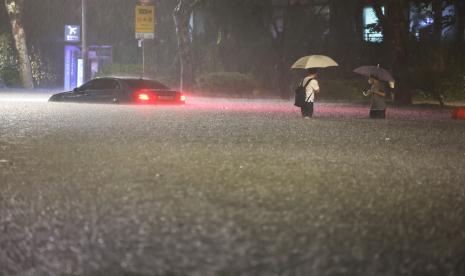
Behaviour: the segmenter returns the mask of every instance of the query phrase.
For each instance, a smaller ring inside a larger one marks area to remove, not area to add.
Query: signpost
[[[142,49],[142,57],[143,77],[145,74],[145,54],[144,39],[154,39],[155,37],[154,33],[155,33],[156,18],[155,15],[155,6],[151,5],[145,5],[149,3],[148,1],[141,1],[141,5],[135,6],[135,37],[138,41],[139,45]]]
[[[88,67],[87,62],[88,64],[88,56],[87,35],[87,0],[81,0],[81,11],[82,39],[82,44],[81,48],[82,54],[82,82],[86,82],[87,81],[88,73],[87,71]]]
[[[80,26],[78,25],[65,25],[65,42],[80,42],[81,39],[80,34]]]
[[[69,90],[73,88],[82,84],[82,58],[79,57],[81,51],[77,45],[77,43],[81,41],[81,34],[79,25],[65,25],[64,30],[64,41],[71,44],[65,45],[64,64],[64,89]]]
[[[155,25],[155,6],[136,6],[135,13],[135,33],[136,39],[154,39]]]

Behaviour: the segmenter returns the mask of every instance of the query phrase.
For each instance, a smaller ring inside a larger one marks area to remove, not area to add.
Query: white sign
[[[77,62],[77,87],[81,86],[83,83],[83,59],[78,59]]]
[[[65,25],[65,41],[68,42],[79,42],[80,40],[80,26],[78,25]]]

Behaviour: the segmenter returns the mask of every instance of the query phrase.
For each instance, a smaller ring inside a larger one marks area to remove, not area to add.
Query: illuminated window
[[[434,12],[431,4],[426,5],[414,6],[413,5],[410,14],[410,31],[415,35],[417,39],[427,38],[433,36],[434,22]],[[449,5],[447,6],[443,6],[442,17],[442,37],[446,39],[453,37],[455,32],[454,24],[455,10],[453,5]]]
[[[383,38],[383,34],[382,33],[379,29],[378,18],[373,7],[365,7],[363,12],[364,28],[364,37],[365,41],[370,42],[382,42]],[[384,7],[382,7],[382,11],[384,15]]]

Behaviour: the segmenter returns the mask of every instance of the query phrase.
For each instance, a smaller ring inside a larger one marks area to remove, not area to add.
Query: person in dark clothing
[[[386,101],[387,89],[383,82],[371,75],[368,80],[370,87],[368,91],[364,92],[364,96],[371,96],[371,101],[370,112],[369,114],[371,119],[385,119],[386,109]]]

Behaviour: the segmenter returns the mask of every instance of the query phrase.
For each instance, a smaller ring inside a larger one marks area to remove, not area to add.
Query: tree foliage
[[[367,64],[379,64],[393,71],[398,82],[396,100],[400,103],[409,103],[414,92],[419,88],[430,91],[431,95],[439,100],[447,87],[454,87],[443,83],[452,76],[464,75],[464,62],[465,2],[461,0],[330,0],[323,1],[301,0],[153,0],[157,13],[156,40],[146,42],[148,71],[152,76],[179,82],[188,89],[194,85],[196,77],[215,72],[234,72],[253,75],[261,89],[271,94],[285,98],[289,97],[295,80],[299,75],[290,70],[290,66],[298,57],[311,54],[326,54],[331,56],[341,65],[339,70],[326,70],[320,75],[324,79],[353,79],[352,68]],[[60,79],[63,71],[63,25],[68,24],[80,24],[80,0],[23,0],[24,4],[23,24],[28,41],[28,49],[40,56],[40,60]],[[113,59],[116,64],[141,64],[141,51],[134,36],[134,0],[100,0],[88,2],[88,40],[90,45],[100,45],[105,44],[113,46]],[[382,44],[363,41],[363,9],[368,5],[374,6],[379,22],[373,26],[385,34]],[[428,10],[435,23],[431,27],[419,29],[411,28],[410,21],[415,19],[411,9]],[[450,26],[457,30],[452,40],[441,35],[441,29]],[[12,33],[3,23],[10,23],[4,16],[0,16],[0,33]],[[449,5],[454,5],[456,12],[451,16],[444,16],[443,11]],[[6,15],[5,4],[0,7],[0,15]]]
[[[26,39],[26,35],[23,26],[23,16],[24,0],[5,0],[4,4],[5,4],[7,14],[8,14],[11,27],[11,32],[16,50],[18,61],[18,65],[21,82],[22,87],[29,88],[33,87],[32,69],[29,57],[28,49]]]

